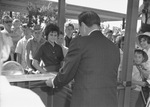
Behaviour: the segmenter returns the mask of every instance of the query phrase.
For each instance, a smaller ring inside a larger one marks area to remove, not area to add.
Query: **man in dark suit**
[[[103,35],[99,29],[100,27],[100,19],[98,15],[94,12],[90,11],[85,11],[87,12],[82,12],[78,17],[80,34],[83,36],[75,38],[71,41],[70,47],[69,45],[69,50],[66,57],[64,66],[56,76],[55,78],[47,80],[46,83],[48,86],[58,88],[56,87],[61,87],[67,84],[68,84],[73,78],[75,82],[74,84],[73,93],[71,103],[71,107],[117,107],[117,72],[120,60],[119,50],[113,42],[112,42]]]

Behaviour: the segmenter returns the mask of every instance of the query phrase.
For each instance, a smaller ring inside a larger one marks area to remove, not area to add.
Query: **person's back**
[[[117,101],[117,72],[120,60],[119,48],[112,42],[103,35],[100,30],[100,17],[95,12],[91,11],[83,11],[78,17],[79,25],[79,29],[81,36],[74,38],[71,42],[69,48],[69,50],[66,56],[64,65],[63,67],[53,80],[51,79],[50,79],[45,83],[49,86],[57,87],[61,87],[65,85],[74,79],[75,83],[74,85],[72,99],[71,103],[71,107],[116,107],[118,106]]]
[[[73,95],[73,99],[75,99],[73,105],[76,105],[74,107],[78,106],[77,103],[84,99],[84,103],[87,102],[84,105],[81,101],[82,107],[98,107],[99,105],[103,105],[103,107],[116,107],[117,103],[117,71],[119,63],[119,49],[110,41],[105,37],[102,35],[100,31],[95,31],[89,36],[85,36],[77,39],[80,39],[78,44],[84,47],[81,47],[81,56],[83,56],[80,62],[79,61],[79,66],[77,72],[75,76],[75,84],[74,88],[75,88],[73,93],[77,93],[82,94],[82,97],[76,97],[79,95],[75,94]]]

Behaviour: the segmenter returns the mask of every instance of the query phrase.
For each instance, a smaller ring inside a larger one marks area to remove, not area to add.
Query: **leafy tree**
[[[46,6],[38,7],[37,5],[33,4],[30,2],[29,1],[27,8],[28,14],[27,18],[28,16],[29,22],[29,26],[33,26],[35,24],[41,24],[43,22],[48,23],[50,22],[57,23],[57,21],[58,17],[57,19],[58,13],[58,7],[54,8],[52,5],[52,2],[51,2]]]

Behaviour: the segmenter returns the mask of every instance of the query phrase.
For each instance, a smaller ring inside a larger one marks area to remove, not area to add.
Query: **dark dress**
[[[46,43],[42,44],[38,51],[35,55],[34,59],[38,60],[40,63],[40,59],[41,61],[42,59],[45,65],[45,67],[48,72],[52,72],[54,71],[58,72],[61,66],[60,63],[61,65],[61,60],[62,62],[64,58],[63,53],[61,46],[59,46],[59,45],[55,43],[54,47],[48,42],[44,42]]]
[[[75,38],[71,41],[69,48],[69,50],[65,59],[65,64],[54,80],[54,85],[57,89],[57,87],[61,87],[65,85],[73,79],[74,79],[75,83],[74,85],[72,98],[71,101],[71,107],[116,107],[118,106],[117,99],[117,72],[120,60],[120,55],[119,50],[114,43],[113,43],[109,40],[99,31],[94,31],[88,36],[86,36]]]

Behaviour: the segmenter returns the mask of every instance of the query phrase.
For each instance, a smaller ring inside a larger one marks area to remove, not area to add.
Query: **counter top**
[[[17,82],[30,81],[35,81],[42,80],[46,80],[50,78],[53,78],[57,75],[54,73],[49,73],[45,74],[35,74],[21,75],[10,75],[5,77],[7,78],[9,82]]]

